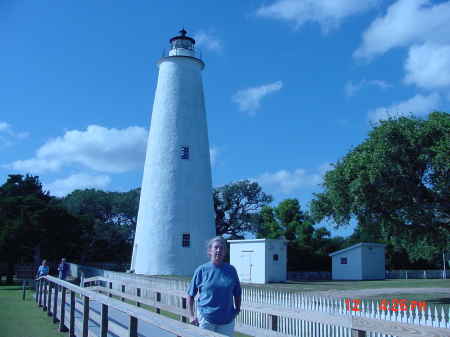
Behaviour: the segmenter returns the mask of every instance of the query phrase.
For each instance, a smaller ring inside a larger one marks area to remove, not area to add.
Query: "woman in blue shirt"
[[[235,268],[230,264],[223,262],[226,252],[226,240],[219,235],[209,241],[207,250],[210,262],[201,265],[196,269],[188,290],[188,308],[190,316],[190,322],[203,328],[230,336],[234,336],[235,317],[239,314],[241,303],[241,289],[239,279]],[[198,292],[199,294],[197,301],[197,314],[194,313],[194,298]]]
[[[38,278],[42,276],[48,275],[49,273],[49,268],[47,264],[47,261],[44,259],[38,269],[36,276],[36,278]]]

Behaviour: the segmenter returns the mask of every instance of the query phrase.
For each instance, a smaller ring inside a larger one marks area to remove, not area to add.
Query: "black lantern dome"
[[[172,49],[182,48],[184,49],[193,50],[194,48],[195,40],[187,35],[186,36],[187,32],[184,28],[178,32],[181,34],[170,39],[170,44],[171,42]]]

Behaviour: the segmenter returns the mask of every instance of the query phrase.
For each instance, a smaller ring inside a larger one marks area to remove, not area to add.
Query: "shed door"
[[[250,250],[243,250],[240,255],[240,259],[241,265],[239,269],[239,277],[240,281],[247,282],[251,282],[252,270],[252,255],[254,251]]]

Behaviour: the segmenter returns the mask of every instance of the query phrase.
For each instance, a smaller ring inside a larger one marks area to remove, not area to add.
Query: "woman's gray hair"
[[[226,252],[227,250],[227,241],[221,236],[217,236],[215,237],[214,237],[207,242],[207,252],[211,248],[214,242],[217,242],[221,243],[225,250]]]

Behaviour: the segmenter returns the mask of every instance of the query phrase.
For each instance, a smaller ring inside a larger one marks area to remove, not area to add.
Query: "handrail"
[[[36,294],[36,300],[39,304],[43,304],[44,309],[51,315],[51,298],[52,288],[58,293],[56,285],[60,286],[64,294],[68,289],[71,293],[71,302],[75,294],[79,294],[83,296],[83,337],[88,337],[87,324],[89,317],[89,301],[96,301],[100,303],[104,306],[113,308],[122,312],[129,316],[130,327],[128,336],[133,337],[137,337],[137,328],[138,320],[145,322],[160,329],[174,334],[180,337],[224,337],[224,335],[197,327],[189,324],[185,324],[149,311],[120,301],[84,288],[79,287],[63,280],[48,275],[42,276],[37,279],[39,283]],[[53,296],[53,314],[58,312],[57,306],[58,304],[57,296]],[[101,319],[101,325],[102,337],[105,330],[106,337],[105,323],[107,327],[107,320]],[[73,333],[73,328],[74,322],[71,321],[70,325]],[[71,303],[71,307],[75,305],[75,303]],[[44,300],[42,303],[42,296],[44,296]],[[63,318],[60,322],[63,323]]]
[[[284,317],[313,322],[331,325],[340,326],[361,332],[360,336],[365,336],[367,332],[374,332],[401,337],[450,337],[450,329],[426,326],[420,326],[408,323],[388,321],[384,320],[334,312],[325,312],[301,309],[294,309],[265,304],[247,303],[242,303],[241,310],[245,310],[267,314],[272,317],[272,322],[277,321],[279,317]],[[102,290],[134,301],[143,303],[147,302],[144,297],[140,297],[117,291],[107,288],[96,286],[95,290]],[[84,283],[100,281],[130,285],[134,283],[142,287],[141,282],[122,282],[118,280],[112,280],[99,276],[85,279]],[[164,293],[184,298],[188,295],[187,294],[169,289],[161,288],[146,288],[157,293]],[[173,311],[179,314],[181,309],[173,306]],[[149,305],[155,305],[153,300],[149,300]],[[169,311],[166,304],[164,309]],[[141,292],[145,288],[139,288]],[[157,305],[162,306],[159,302]]]

